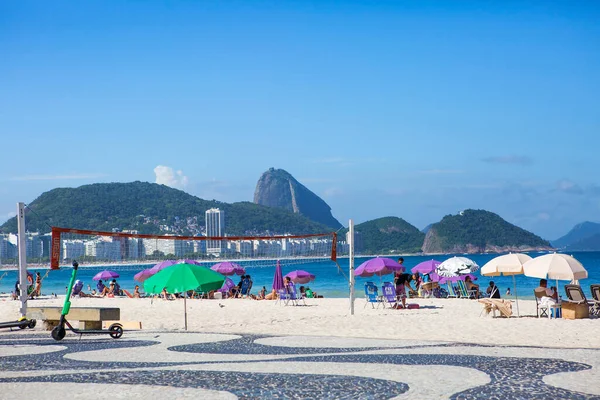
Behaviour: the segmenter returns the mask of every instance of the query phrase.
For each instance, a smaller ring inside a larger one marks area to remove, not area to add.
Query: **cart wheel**
[[[109,334],[112,338],[116,339],[120,338],[123,334],[123,330],[122,326],[117,324],[114,324],[109,327],[110,334],[109,332]]]
[[[34,318],[32,321],[31,319],[28,325],[29,328],[32,329],[36,326],[36,321]]]
[[[62,340],[65,336],[66,332],[65,328],[60,326],[56,326],[51,332],[51,334],[52,338],[58,341]]]

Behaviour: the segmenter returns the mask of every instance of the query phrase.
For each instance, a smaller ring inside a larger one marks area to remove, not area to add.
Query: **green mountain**
[[[596,235],[600,234],[600,224],[592,222],[586,221],[575,226],[565,235],[558,239],[552,242],[552,245],[558,248],[569,248],[575,246],[575,248],[579,248],[583,245],[577,244]],[[594,244],[594,240],[593,240],[583,244],[584,247]],[[596,249],[600,249],[600,246],[592,246]]]
[[[368,254],[399,253],[414,253],[420,251],[425,235],[412,225],[401,218],[395,217],[384,217],[362,223],[355,225],[356,250]]]
[[[272,207],[282,208],[291,212],[303,215],[314,221],[329,227],[334,230],[341,228],[342,224],[334,218],[331,212],[331,207],[322,199],[299,182],[290,174],[282,169],[277,169],[271,168],[262,174],[257,183],[254,196],[254,203]]]
[[[551,250],[552,248],[549,242],[530,232],[509,223],[496,214],[487,211],[468,209],[456,215],[447,215],[442,220],[431,227],[426,235],[422,250],[426,253],[477,253],[534,250]]]
[[[212,208],[218,208],[225,211],[225,233],[229,235],[255,235],[261,233],[292,233],[297,234],[330,232],[330,228],[310,220],[304,216],[281,209],[267,207],[247,202],[242,202],[230,204],[217,201],[207,201],[173,188],[157,184],[137,181],[129,183],[103,183],[87,185],[76,188],[58,188],[44,193],[27,206],[32,210],[26,214],[26,227],[28,231],[50,232],[50,226],[107,231],[114,229],[137,230],[141,233],[170,233],[183,235],[198,234],[205,223],[205,210]],[[0,227],[1,232],[16,232],[18,227],[14,216]]]

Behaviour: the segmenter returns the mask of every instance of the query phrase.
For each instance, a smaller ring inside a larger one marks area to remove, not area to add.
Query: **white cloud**
[[[10,181],[25,181],[48,180],[71,180],[92,179],[106,176],[106,174],[99,173],[89,174],[82,173],[82,174],[53,175],[30,175],[20,176],[9,178]]]
[[[330,198],[343,195],[344,193],[345,192],[341,189],[336,187],[332,187],[327,189],[323,192],[323,196],[327,198]]]
[[[180,170],[175,171],[173,168],[166,166],[159,165],[153,169],[156,176],[156,183],[165,185],[170,187],[179,189],[183,189],[187,186],[188,182],[188,177],[182,174],[184,173]]]
[[[567,179],[563,179],[563,180],[558,181],[556,185],[558,190],[562,192],[573,194],[583,194],[583,190],[579,185],[574,182]]]
[[[16,212],[10,212],[6,213],[0,214],[0,223],[2,223],[11,218],[16,216]]]

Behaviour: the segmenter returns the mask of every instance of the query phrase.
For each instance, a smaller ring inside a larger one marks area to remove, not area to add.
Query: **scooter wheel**
[[[34,318],[32,321],[31,319],[28,325],[29,328],[32,329],[36,326],[36,321]]]
[[[123,329],[121,325],[114,324],[109,327],[109,331],[110,331],[109,335],[114,339],[118,339],[119,338],[123,335]]]
[[[51,332],[51,337],[57,341],[58,341],[62,340],[65,336],[66,332],[65,328],[60,326],[56,326]]]

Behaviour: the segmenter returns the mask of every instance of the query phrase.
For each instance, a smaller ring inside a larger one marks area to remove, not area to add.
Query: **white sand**
[[[422,308],[416,310],[372,309],[363,298],[355,301],[355,316],[349,315],[349,299],[309,299],[306,307],[283,306],[272,301],[260,301],[245,299],[230,299],[226,300],[187,300],[188,331],[241,334],[246,333],[280,335],[305,335],[455,342],[530,346],[600,348],[600,319],[584,319],[576,320],[535,318],[535,301],[519,301],[521,318],[493,318],[485,315],[480,316],[482,305],[475,300],[449,299],[410,299],[411,302],[420,304]],[[172,301],[122,298],[75,298],[71,307],[101,306],[120,307],[122,321],[142,321],[144,330],[167,330],[182,331],[184,326],[184,305],[182,299]],[[18,315],[19,303],[3,297],[0,301],[0,321],[14,320]],[[30,306],[62,306],[64,297],[56,299],[29,301]],[[35,330],[43,330],[41,322]]]

